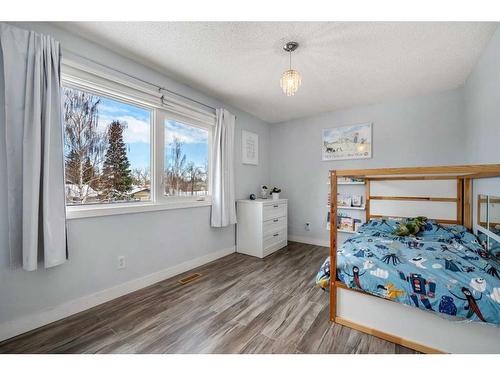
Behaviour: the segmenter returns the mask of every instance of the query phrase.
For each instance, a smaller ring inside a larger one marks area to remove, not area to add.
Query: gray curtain
[[[63,154],[63,135],[61,101],[60,70],[61,51],[59,43],[50,37],[21,29],[2,23],[0,27],[0,41],[3,58],[3,74],[5,90],[5,117],[5,137],[6,151],[8,228],[11,265],[15,267],[22,265],[25,270],[36,270],[39,262],[43,261],[45,268],[55,266],[65,262],[67,257],[66,244],[65,205]]]
[[[234,140],[235,116],[225,109],[217,109],[216,114],[217,119],[215,131],[213,139],[213,156],[211,168],[212,197],[211,224],[212,227],[224,227],[236,223],[235,193],[234,182]]]

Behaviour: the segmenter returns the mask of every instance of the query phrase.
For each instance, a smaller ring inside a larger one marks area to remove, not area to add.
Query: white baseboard
[[[287,240],[291,241],[309,244],[326,247],[329,247],[330,245],[329,241],[327,240],[316,238],[304,236],[301,236],[289,235]]]
[[[174,266],[112,287],[92,294],[69,301],[55,307],[0,324],[0,341],[2,341],[40,327],[83,311],[148,286],[205,264],[235,252],[235,246],[229,248],[217,251],[195,259],[190,260]]]

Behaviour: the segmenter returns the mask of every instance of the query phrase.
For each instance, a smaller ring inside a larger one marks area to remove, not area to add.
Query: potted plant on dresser
[[[281,189],[280,188],[275,186],[276,187],[273,187],[271,191],[272,195],[272,199],[274,200],[278,200],[279,198],[279,194],[281,191]]]

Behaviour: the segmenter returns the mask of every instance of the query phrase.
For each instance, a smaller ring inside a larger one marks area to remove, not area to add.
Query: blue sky
[[[186,155],[187,163],[192,160],[196,166],[203,167],[205,166],[208,153],[208,131],[191,126],[187,126],[181,123],[172,120],[168,120],[165,125],[165,144],[167,151],[167,158],[170,154],[169,144],[171,144],[175,136],[183,143],[183,150]]]
[[[99,106],[99,121],[100,127],[103,131],[114,120],[120,120],[127,123],[127,128],[124,132],[124,139],[127,146],[128,157],[131,165],[131,169],[138,168],[149,168],[150,164],[150,121],[151,115],[150,111],[124,103],[102,97]],[[189,126],[173,121],[167,121],[165,125],[165,140],[167,149],[169,144],[176,136],[183,144],[183,150],[187,157],[187,162],[192,161],[198,166],[204,166],[206,162],[208,149],[207,145],[208,133],[204,130]]]

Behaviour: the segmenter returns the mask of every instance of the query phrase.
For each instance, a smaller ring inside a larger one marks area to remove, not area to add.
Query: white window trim
[[[138,213],[159,211],[183,209],[211,206],[211,199],[207,199],[204,201],[187,201],[179,202],[159,203],[149,202],[105,204],[98,204],[87,206],[66,206],[66,218],[69,220],[117,215],[126,214],[134,214]]]
[[[66,218],[70,220],[95,217],[188,208],[205,207],[211,205],[211,181],[209,177],[208,195],[201,197],[168,197],[163,194],[164,139],[164,119],[175,120],[188,125],[198,127],[209,131],[208,175],[211,171],[212,130],[215,126],[215,116],[201,112],[197,114],[189,105],[184,108],[177,103],[163,102],[151,93],[144,90],[140,90],[133,84],[127,85],[121,80],[112,80],[108,74],[99,75],[94,71],[87,71],[81,68],[77,69],[72,65],[63,65],[62,78],[62,84],[67,87],[83,90],[134,105],[151,111],[150,151],[151,161],[150,166],[151,172],[151,200],[146,202],[116,203],[100,203],[85,205],[66,206]]]

